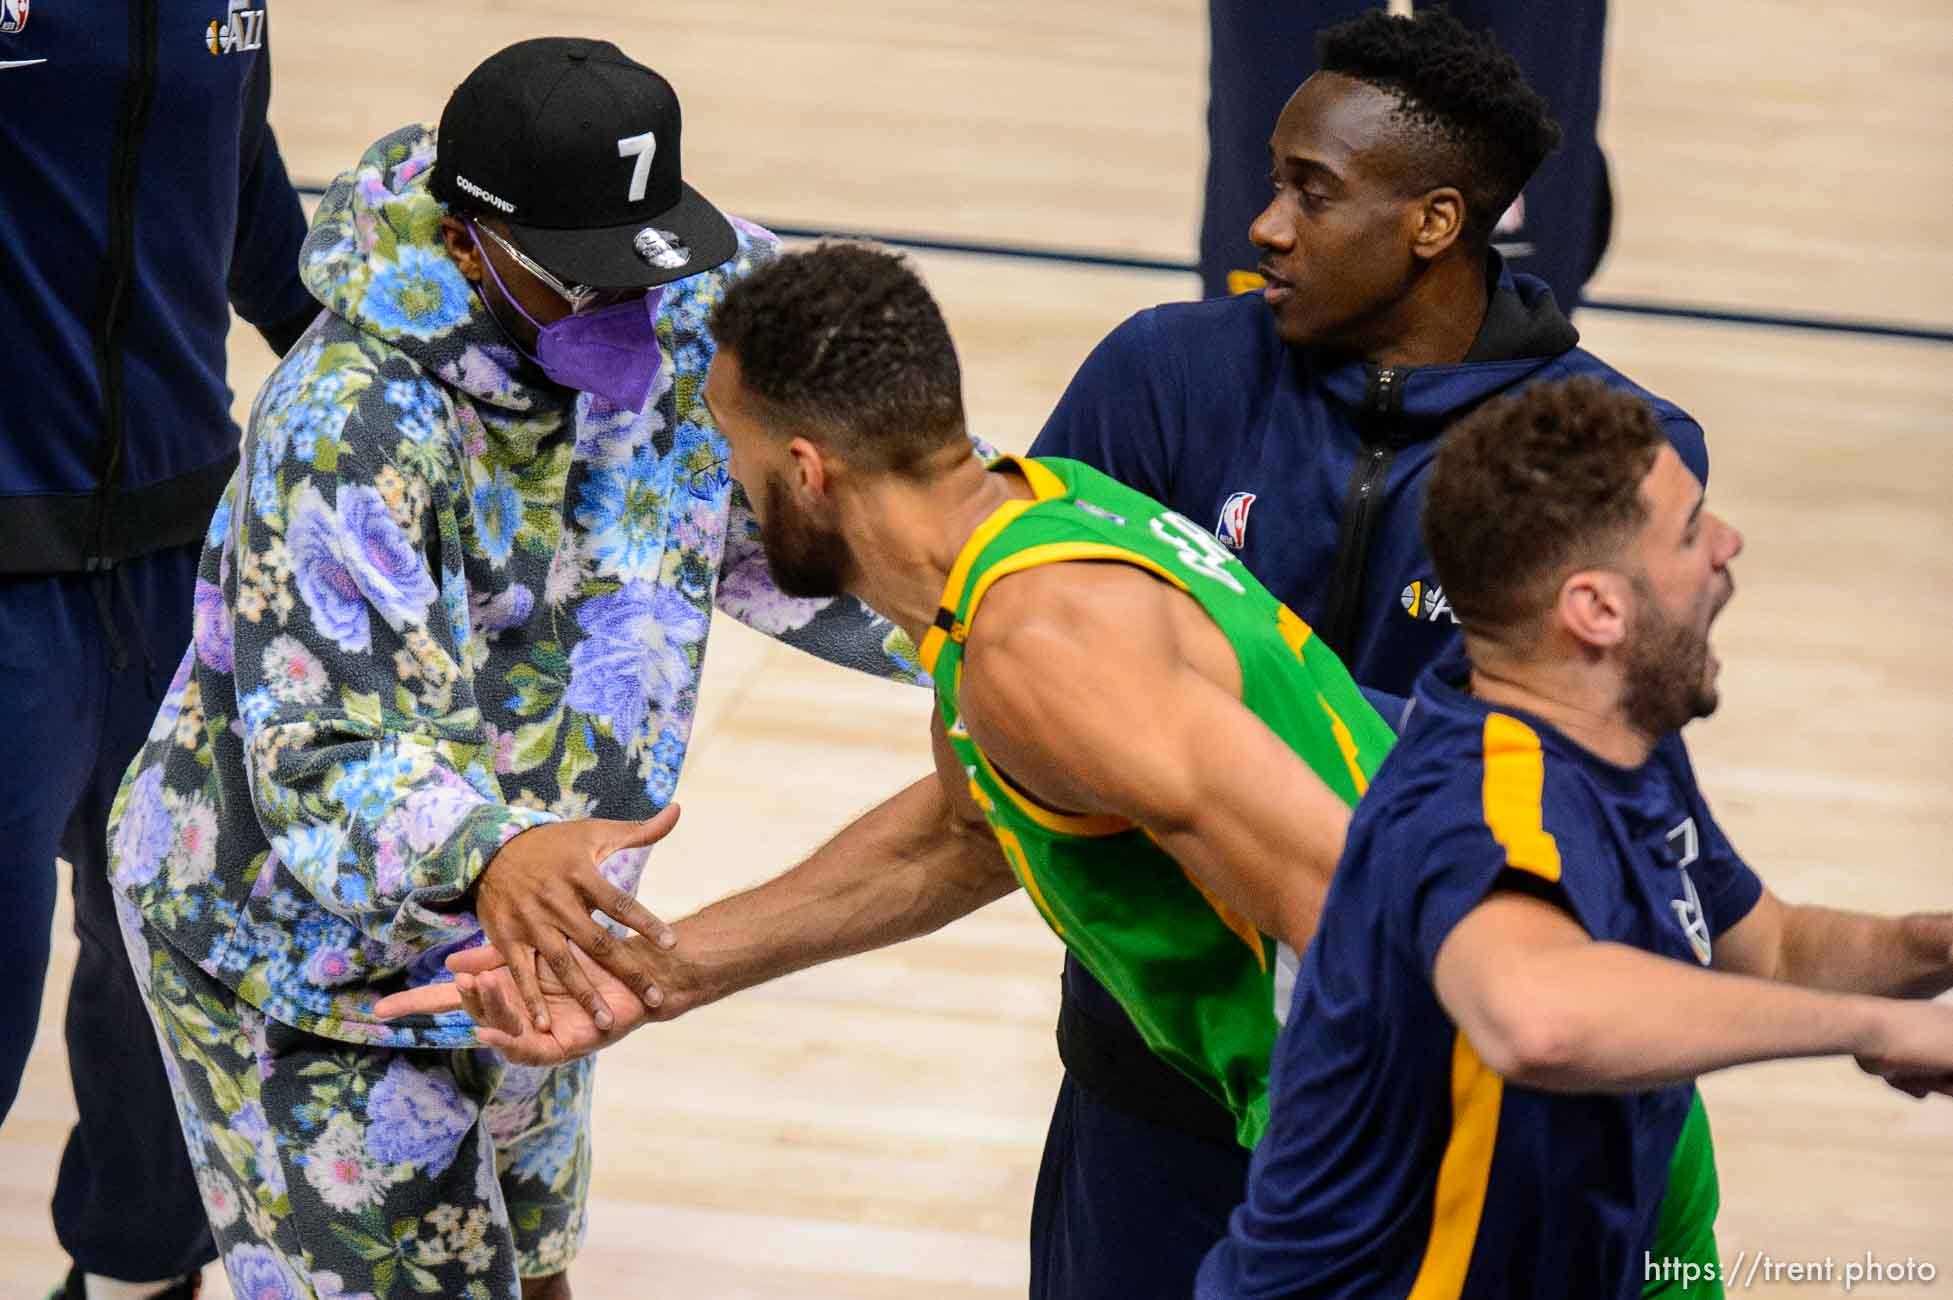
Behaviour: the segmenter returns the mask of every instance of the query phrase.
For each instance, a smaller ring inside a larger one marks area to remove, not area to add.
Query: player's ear
[[[1412,234],[1412,253],[1427,262],[1435,259],[1459,240],[1464,227],[1467,213],[1464,197],[1456,187],[1442,186],[1424,195],[1416,211],[1416,224]]]
[[[806,500],[816,502],[826,499],[832,488],[830,469],[819,447],[806,437],[794,437],[788,445],[788,451],[794,463],[794,481]]]
[[[1581,643],[1598,649],[1608,649],[1626,642],[1630,628],[1630,584],[1622,575],[1606,570],[1581,570],[1569,576],[1560,586],[1555,611],[1558,622]]]
[[[1416,213],[1416,228],[1410,232],[1410,253],[1429,263],[1458,242],[1465,229],[1465,196],[1451,185],[1440,185],[1426,194]]]
[[[461,220],[451,215],[444,215],[441,219],[440,229],[446,250],[465,279],[472,284],[479,284],[483,275],[481,255],[472,234]]]

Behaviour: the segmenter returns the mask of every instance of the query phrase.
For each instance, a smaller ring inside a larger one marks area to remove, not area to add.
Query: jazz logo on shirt
[[[1682,898],[1671,900],[1670,906],[1698,962],[1705,966],[1711,965],[1712,947],[1709,927],[1697,890],[1687,869],[1699,856],[1699,835],[1692,815],[1668,832],[1666,841],[1680,875],[1684,893]]]
[[[213,57],[236,52],[258,51],[264,47],[266,9],[248,9],[245,0],[229,0],[225,20],[221,23],[214,20],[209,24],[206,33],[206,46]]]
[[[1400,603],[1410,617],[1421,621],[1436,622],[1443,618],[1448,618],[1451,624],[1456,625],[1460,621],[1445,596],[1442,586],[1432,582],[1417,580],[1407,585],[1400,594]]]
[[[1250,509],[1257,498],[1256,494],[1248,492],[1235,492],[1228,497],[1221,509],[1215,533],[1220,540],[1235,550],[1244,549]]]

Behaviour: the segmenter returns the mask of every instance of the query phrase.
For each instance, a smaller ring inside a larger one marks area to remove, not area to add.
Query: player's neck
[[[1618,673],[1607,664],[1567,660],[1548,661],[1508,656],[1482,646],[1473,648],[1470,693],[1488,705],[1518,710],[1542,719],[1582,748],[1617,766],[1633,768],[1647,761],[1655,740],[1633,726],[1620,708],[1621,684]]]
[[[1469,258],[1451,257],[1428,269],[1408,296],[1394,308],[1383,337],[1364,350],[1364,361],[1379,367],[1406,368],[1430,365],[1459,364],[1469,353],[1483,325],[1490,302],[1485,272]]]
[[[1011,499],[1034,496],[1028,484],[1015,473],[990,473],[974,455],[964,450],[940,470],[907,477],[889,476],[858,503],[860,526],[853,534],[862,540],[854,548],[858,579],[850,588],[862,601],[897,624],[919,645],[935,619],[947,578],[968,539],[995,510]]]

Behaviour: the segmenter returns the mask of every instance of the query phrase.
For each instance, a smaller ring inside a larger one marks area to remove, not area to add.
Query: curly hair
[[[1556,600],[1560,584],[1573,572],[1614,563],[1648,516],[1641,486],[1666,439],[1651,408],[1638,396],[1588,377],[1540,384],[1479,407],[1443,434],[1427,485],[1422,520],[1426,545],[1449,603],[1467,630],[1483,634],[1513,627],[1544,612]]]
[[[859,242],[834,241],[782,256],[731,285],[711,316],[710,329],[717,345],[736,355],[746,390],[766,408],[780,431],[822,436],[868,468],[905,473],[928,455],[966,436],[960,368],[954,345],[937,303],[903,256]]]
[[[1476,244],[1488,243],[1497,222],[1547,155],[1560,145],[1561,132],[1544,99],[1527,85],[1517,62],[1486,34],[1475,34],[1442,10],[1420,10],[1415,18],[1397,18],[1380,9],[1321,32],[1318,39],[1320,69],[1366,83],[1398,97],[1414,187],[1420,190],[1453,185],[1466,198],[1466,235]]]

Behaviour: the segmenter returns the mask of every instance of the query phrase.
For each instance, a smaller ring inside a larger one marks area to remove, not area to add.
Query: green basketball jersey
[[[1002,505],[972,534],[948,578],[935,625],[921,647],[950,739],[1007,859],[1046,922],[1125,1009],[1149,1046],[1231,1110],[1242,1145],[1252,1147],[1267,1123],[1267,1070],[1293,981],[1297,958],[1208,893],[1140,827],[1112,816],[1066,816],[1037,804],[995,769],[959,723],[957,689],[964,642],[988,588],[998,579],[1039,565],[1081,560],[1123,562],[1146,570],[1194,597],[1235,649],[1243,673],[1243,703],[1345,801],[1354,805],[1395,738],[1335,657],[1208,532],[1153,500],[1076,461],[1047,458],[1006,461],[1025,475],[1037,497]],[[1133,714],[1143,726],[1145,700],[1133,700]]]

